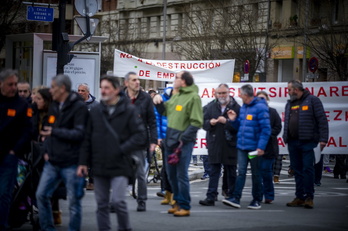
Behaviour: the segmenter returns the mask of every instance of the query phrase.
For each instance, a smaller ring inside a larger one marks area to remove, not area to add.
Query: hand
[[[219,116],[217,120],[217,122],[221,123],[222,124],[226,124],[227,120],[225,117],[221,116]]]
[[[12,149],[11,151],[10,149],[9,154],[14,155],[15,155],[15,153]]]
[[[237,115],[235,111],[231,110],[230,110],[226,112],[228,113],[227,114],[230,120],[233,121],[236,119]]]
[[[262,150],[258,148],[258,149],[255,150],[259,153],[256,155],[260,156],[264,155],[264,150]]]
[[[50,136],[52,133],[52,127],[50,126],[44,126],[43,130],[40,131],[40,135],[46,136]]]
[[[152,143],[151,142],[149,149],[150,153],[154,152],[157,145],[158,144]]]
[[[49,157],[47,153],[45,153],[44,156],[44,160],[47,161],[49,160]]]
[[[326,143],[326,142],[320,142],[320,151],[323,151],[324,147],[325,149]]]
[[[210,124],[213,126],[215,126],[218,121],[216,120],[218,119],[214,119],[214,118],[210,120]]]
[[[77,169],[77,176],[82,177],[83,177],[87,176],[88,172],[88,169],[86,165],[79,165]]]
[[[154,105],[159,104],[163,102],[162,96],[161,98],[161,95],[155,95],[153,98],[153,103],[156,104]]]

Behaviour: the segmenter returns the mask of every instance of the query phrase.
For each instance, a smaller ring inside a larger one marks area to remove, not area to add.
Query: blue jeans
[[[77,165],[73,165],[65,168],[58,167],[53,165],[47,161],[45,163],[36,194],[39,212],[39,218],[41,229],[44,231],[48,231],[55,230],[52,213],[51,203],[50,199],[51,199],[53,193],[59,185],[62,179],[65,184],[67,189],[67,193],[69,200],[69,208],[70,214],[69,231],[79,231],[81,224],[81,200],[84,194],[83,184],[86,180],[82,177],[79,177],[76,175]]]
[[[208,164],[210,165],[209,178],[209,183],[208,190],[206,195],[208,200],[215,200],[215,199],[218,194],[217,189],[218,189],[218,185],[221,172],[221,164]],[[228,186],[229,197],[233,195],[232,194],[235,184],[236,178],[236,165],[224,165],[224,171],[226,171],[227,182]]]
[[[208,156],[207,155],[203,155],[201,156],[202,158],[204,170],[204,174],[206,174],[210,175],[210,164],[208,160]]]
[[[317,142],[305,142],[298,140],[289,140],[288,145],[291,167],[294,171],[294,175],[296,184],[296,190],[295,194],[297,198],[304,200],[304,199],[309,198],[314,199],[314,164],[315,158],[313,149],[317,146]]]
[[[4,158],[0,164],[0,231],[6,230],[6,229],[8,225],[8,217],[12,199],[12,195],[14,188],[16,180],[18,164],[18,159],[15,155],[11,154],[8,154],[4,156]]]
[[[248,162],[250,161],[252,176],[252,192],[253,200],[255,200],[261,202],[262,200],[262,191],[261,180],[259,170],[259,162],[260,157],[255,157],[249,161],[248,156],[248,152],[250,152],[246,150],[242,150],[238,149],[237,156],[238,154],[238,175],[237,177],[234,191],[232,195],[239,201],[242,196],[242,192],[245,184]]]
[[[188,142],[183,145],[181,150],[180,161],[175,165],[171,165],[166,162],[166,166],[168,177],[170,183],[172,188],[172,192],[174,193],[174,199],[182,209],[188,210],[192,207],[190,205],[191,200],[190,195],[190,186],[189,181],[188,170],[192,154],[193,148],[195,144],[194,142]],[[165,149],[166,156],[170,155],[173,150],[169,151],[168,149]]]
[[[275,162],[275,158],[269,159],[262,157],[260,157],[260,173],[262,185],[262,191],[265,199],[275,200],[274,199],[274,194],[273,175],[273,163]]]

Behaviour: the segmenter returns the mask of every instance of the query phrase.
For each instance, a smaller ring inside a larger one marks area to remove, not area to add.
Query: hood
[[[85,102],[87,103],[91,103],[95,101],[96,97],[92,96],[94,95],[89,94],[89,97],[87,101]]]
[[[65,110],[65,109],[70,107],[74,102],[79,101],[83,101],[82,97],[77,93],[75,92],[70,92],[69,96],[68,97],[64,103],[63,105],[63,109],[61,110]],[[59,102],[55,102],[58,104],[59,106]]]
[[[199,90],[198,86],[194,84],[190,85],[192,86],[181,87],[179,91],[179,92],[184,94],[193,92],[198,94]]]

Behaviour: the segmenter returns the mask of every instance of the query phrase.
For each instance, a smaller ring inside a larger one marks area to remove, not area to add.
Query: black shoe
[[[156,195],[159,197],[164,197],[165,193],[164,191],[159,191],[161,192],[157,192]]]
[[[140,212],[146,211],[146,203],[143,201],[142,201],[138,202],[138,204],[137,211]]]
[[[198,203],[204,206],[215,206],[215,201],[214,200],[210,200],[206,198],[206,199],[198,201],[200,202]]]

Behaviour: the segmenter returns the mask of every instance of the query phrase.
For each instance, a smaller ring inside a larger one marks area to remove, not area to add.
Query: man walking
[[[4,231],[7,230],[9,212],[12,199],[12,194],[15,184],[17,175],[18,157],[22,157],[23,153],[27,153],[26,146],[30,140],[32,127],[31,120],[32,113],[31,108],[28,107],[28,103],[23,98],[19,96],[17,92],[18,74],[15,70],[8,69],[0,72],[0,187],[0,231]]]
[[[209,172],[210,176],[208,189],[205,200],[200,200],[199,203],[205,206],[211,206],[215,205],[215,200],[218,194],[217,190],[221,171],[222,163],[227,174],[228,190],[229,188],[228,195],[231,198],[236,178],[237,156],[237,150],[236,146],[237,136],[236,137],[237,131],[228,121],[227,111],[232,110],[239,116],[240,106],[229,93],[229,88],[227,84],[220,84],[216,89],[215,93],[217,98],[214,102],[207,105],[204,110],[204,122],[203,127],[207,132],[207,137],[208,159],[210,168]]]
[[[240,113],[238,117],[236,112],[232,110],[228,111],[228,116],[235,129],[238,129],[237,137],[238,159],[238,174],[234,190],[232,196],[222,201],[225,205],[231,206],[236,208],[240,208],[240,201],[245,183],[248,163],[250,161],[252,176],[252,196],[253,198],[248,207],[250,209],[261,209],[262,193],[262,189],[259,165],[259,156],[263,155],[271,133],[268,105],[264,99],[256,97],[255,98],[253,88],[249,83],[241,87],[240,97],[242,98],[243,104],[240,110]],[[253,151],[256,151],[257,156],[253,158],[249,159],[248,154]]]
[[[198,129],[202,127],[203,121],[203,115],[202,111],[201,100],[198,94],[198,88],[194,83],[191,73],[186,71],[182,71],[178,73],[177,72],[174,83],[174,88],[179,88],[179,93],[172,96],[170,100],[163,104],[162,96],[156,95],[153,99],[157,109],[163,115],[167,116],[168,122],[166,136],[164,143],[165,147],[165,154],[167,158],[179,145],[179,143],[182,143],[180,158],[179,162],[175,165],[171,165],[166,162],[167,171],[176,203],[172,208],[168,210],[168,213],[173,214],[178,217],[190,215],[190,204],[191,200],[190,195],[190,187],[188,173],[188,169],[190,162],[194,145],[196,140],[196,136]]]
[[[290,207],[296,207],[303,206],[306,208],[313,208],[314,188],[314,153],[313,149],[317,146],[319,141],[321,151],[326,145],[328,138],[328,123],[322,103],[316,96],[311,95],[309,91],[304,89],[302,83],[297,80],[292,80],[288,82],[288,87],[290,99],[287,103],[285,109],[285,115],[283,139],[288,145],[291,167],[294,171],[296,186],[295,199],[286,205]]]
[[[44,130],[39,133],[46,138],[44,143],[45,149],[44,159],[46,160],[36,194],[38,205],[41,230],[48,231],[55,230],[53,222],[51,204],[50,200],[53,193],[63,179],[64,184],[65,183],[69,200],[70,219],[69,226],[69,231],[76,231],[80,230],[81,220],[81,200],[83,196],[83,187],[84,177],[78,177],[76,173],[79,156],[80,147],[84,137],[86,124],[88,115],[88,110],[81,98],[77,93],[71,91],[71,79],[67,76],[61,74],[53,77],[50,90],[54,101],[51,105],[48,112],[48,125],[44,126]]]
[[[128,183],[128,178],[131,174],[129,164],[129,160],[131,152],[141,148],[144,143],[145,128],[139,116],[136,108],[130,104],[128,99],[121,90],[119,82],[116,77],[110,76],[103,76],[100,82],[102,99],[100,104],[91,109],[86,135],[81,151],[78,171],[78,175],[82,177],[87,173],[87,164],[91,163],[94,170],[95,196],[97,203],[97,221],[99,230],[111,230],[109,212],[110,189],[112,189],[111,200],[111,205],[115,210],[118,220],[118,230],[131,230],[126,200],[126,191]]]
[[[126,95],[130,100],[131,104],[134,104],[137,109],[144,126],[148,130],[143,138],[147,141],[143,147],[143,149],[134,152],[133,155],[135,155],[139,161],[138,165],[137,174],[138,185],[137,202],[138,202],[137,211],[146,211],[147,189],[147,180],[145,177],[145,160],[147,156],[152,154],[157,144],[157,130],[156,119],[154,111],[154,106],[152,102],[152,99],[149,94],[141,90],[139,77],[133,72],[128,72],[125,77],[125,84],[127,88],[125,90]]]

